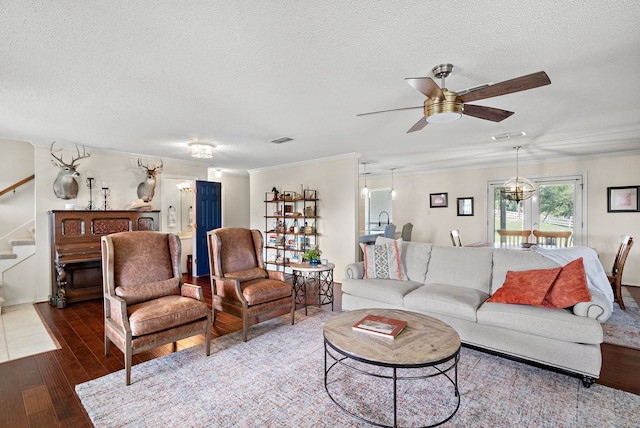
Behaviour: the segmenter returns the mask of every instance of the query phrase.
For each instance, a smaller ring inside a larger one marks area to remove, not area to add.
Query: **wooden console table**
[[[122,231],[159,230],[160,220],[160,211],[106,211],[54,210],[49,212],[49,228],[51,251],[51,294],[48,302],[58,308],[63,308],[69,303],[102,297],[101,236]]]

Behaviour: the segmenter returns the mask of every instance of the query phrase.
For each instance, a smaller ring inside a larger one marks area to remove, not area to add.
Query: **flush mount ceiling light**
[[[514,132],[501,134],[492,136],[491,139],[495,141],[514,138],[522,137],[527,135],[525,131],[522,131],[518,132]]]
[[[191,157],[198,158],[212,158],[214,154],[214,150],[215,146],[206,142],[200,141],[196,141],[188,144],[190,151]]]
[[[516,150],[516,176],[506,181],[500,190],[502,198],[511,201],[519,202],[528,199],[534,195],[535,191],[534,185],[527,179],[519,176],[518,165],[518,152],[521,146],[517,146],[513,148]]]

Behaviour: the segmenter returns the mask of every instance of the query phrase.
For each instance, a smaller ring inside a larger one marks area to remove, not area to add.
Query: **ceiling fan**
[[[427,97],[423,106],[407,107],[359,114],[356,116],[361,116],[386,112],[422,108],[424,109],[424,116],[407,131],[407,133],[420,130],[430,123],[442,123],[449,122],[459,119],[463,114],[496,122],[500,122],[515,113],[510,111],[501,109],[465,103],[531,89],[550,84],[550,80],[546,73],[542,71],[519,77],[491,85],[486,85],[466,91],[455,92],[448,90],[445,86],[445,78],[449,76],[453,69],[453,65],[448,63],[435,66],[432,70],[434,76],[441,79],[441,86],[439,86],[429,77],[405,78],[408,83]]]

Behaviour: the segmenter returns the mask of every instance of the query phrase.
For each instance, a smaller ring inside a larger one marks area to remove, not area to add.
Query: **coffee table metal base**
[[[448,358],[436,362],[408,367],[395,367],[385,364],[377,364],[371,361],[354,358],[341,352],[325,339],[324,344],[325,355],[324,368],[324,384],[326,392],[331,399],[341,410],[362,421],[376,426],[394,428],[398,427],[398,381],[419,381],[443,375],[453,385],[455,397],[454,401],[455,407],[444,419],[428,425],[420,426],[424,428],[438,426],[450,420],[458,411],[460,404],[460,394],[458,388],[458,377],[457,368],[460,355],[459,350]],[[331,370],[340,366],[367,376],[391,380],[393,385],[393,425],[388,425],[368,419],[347,409],[331,392],[328,385],[328,377]],[[371,372],[356,367],[348,362],[358,361],[366,365],[387,367],[392,371],[390,375]],[[398,376],[398,370],[402,368],[404,372],[408,369],[430,367],[434,371],[426,375],[412,376]]]

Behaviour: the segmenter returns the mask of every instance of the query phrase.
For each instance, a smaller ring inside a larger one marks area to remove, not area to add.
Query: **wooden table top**
[[[342,354],[358,360],[380,365],[399,368],[404,367],[414,367],[434,365],[449,359],[459,351],[461,343],[458,333],[449,325],[435,318],[423,314],[402,310],[374,308],[344,312],[329,319],[324,326],[324,336],[329,345]],[[385,337],[361,331],[354,330],[352,326],[369,314],[407,321],[407,326],[394,338]]]

